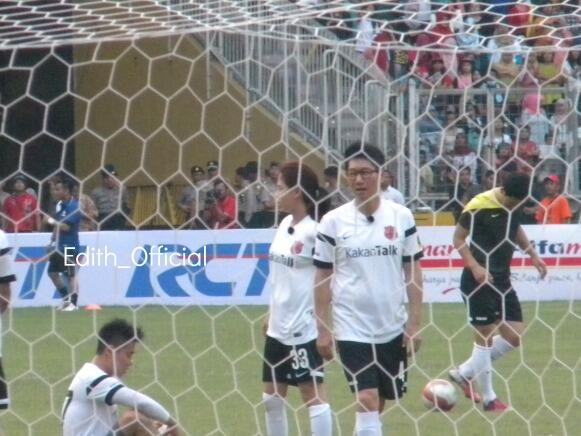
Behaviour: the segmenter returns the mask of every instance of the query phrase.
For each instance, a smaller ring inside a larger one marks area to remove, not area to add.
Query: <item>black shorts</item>
[[[286,345],[271,337],[267,336],[265,342],[263,372],[263,382],[278,383],[284,383],[295,386],[301,383],[311,382],[322,383],[324,377],[323,360],[316,348],[316,341],[314,340],[303,344],[291,346]]]
[[[49,260],[48,273],[63,273],[71,277],[75,276],[77,250],[67,250],[67,262],[69,265],[65,265],[65,259],[64,254],[60,253],[59,251],[55,251],[50,255]],[[70,265],[71,263],[75,263],[75,265]]]
[[[366,389],[377,389],[380,397],[390,400],[401,398],[407,389],[407,348],[403,346],[403,334],[389,342],[380,344],[373,344],[348,341],[338,341],[339,353],[346,377],[352,393]]]
[[[468,306],[469,322],[473,325],[487,325],[494,324],[500,321],[505,321],[522,322],[523,318],[521,305],[517,295],[511,284],[509,277],[495,277],[493,284],[481,284],[475,281],[470,271],[464,270],[462,274],[460,287],[463,299]]]

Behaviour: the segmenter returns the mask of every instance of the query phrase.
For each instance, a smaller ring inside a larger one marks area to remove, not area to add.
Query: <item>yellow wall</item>
[[[204,166],[208,160],[219,159],[222,165],[222,175],[232,179],[236,168],[251,160],[259,161],[264,168],[272,161],[279,161],[310,153],[307,161],[322,171],[323,163],[322,156],[294,137],[288,147],[283,146],[280,122],[256,104],[245,114],[246,93],[238,84],[226,79],[222,65],[212,61],[193,38],[185,36],[143,39],[136,42],[111,42],[98,46],[89,45],[77,47],[75,51],[74,84],[79,103],[75,105],[77,129],[76,146],[76,172],[80,178],[86,180],[84,190],[89,189],[99,183],[99,168],[106,163],[115,163],[121,177],[129,185],[158,185],[168,181],[183,183],[192,165],[197,164]]]

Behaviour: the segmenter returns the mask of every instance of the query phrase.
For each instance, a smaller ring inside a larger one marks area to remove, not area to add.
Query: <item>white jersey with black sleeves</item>
[[[352,201],[327,213],[319,224],[315,249],[314,260],[315,265],[320,268],[334,268],[334,273],[331,285],[332,293],[333,331],[337,340],[367,343],[382,343],[389,342],[403,332],[407,317],[405,305],[406,286],[402,263],[420,259],[423,253],[412,213],[405,207],[381,198],[379,207],[372,216],[364,216]]]
[[[63,429],[63,436],[106,436],[113,435],[118,423],[117,407],[112,401],[114,394],[124,386],[117,378],[108,375],[93,363],[85,363],[73,379],[70,386],[62,409]]]
[[[270,270],[268,280],[268,285],[270,289],[270,308],[267,335],[276,339],[286,345],[296,345],[305,343],[317,337],[316,321],[314,315],[314,280],[316,269],[313,263],[313,256],[316,234],[317,222],[308,216],[291,227],[292,217],[289,215],[282,220],[270,248]]]

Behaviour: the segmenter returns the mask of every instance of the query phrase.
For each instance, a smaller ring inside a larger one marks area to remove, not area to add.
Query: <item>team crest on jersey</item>
[[[304,243],[301,242],[301,241],[297,241],[292,245],[291,249],[291,253],[295,255],[297,255],[301,253],[304,247]]]
[[[385,237],[389,240],[394,240],[396,237],[397,239],[397,234],[396,230],[394,226],[387,226],[385,227],[384,228],[384,233]]]

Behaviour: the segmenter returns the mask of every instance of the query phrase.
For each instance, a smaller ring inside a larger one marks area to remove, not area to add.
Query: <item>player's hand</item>
[[[262,332],[265,337],[267,336],[268,327],[269,321],[269,314],[268,314],[263,318],[262,327]]]
[[[547,273],[547,267],[545,263],[539,256],[536,256],[532,258],[532,265],[536,268],[539,273],[541,279],[544,279]]]
[[[321,356],[326,360],[332,360],[334,356],[333,347],[333,339],[331,334],[328,329],[325,328],[320,330],[317,338],[316,343],[317,350]]]
[[[179,436],[182,434],[181,433],[176,423],[167,424],[157,423],[157,430],[159,435],[172,436]]]
[[[403,347],[407,347],[408,356],[410,356],[414,353],[418,352],[421,346],[422,342],[422,338],[419,333],[420,327],[414,324],[410,324],[405,327],[404,336]]]
[[[492,283],[494,282],[493,278],[488,272],[485,268],[478,264],[471,268],[471,271],[475,280],[479,283],[486,283],[484,282]]]

